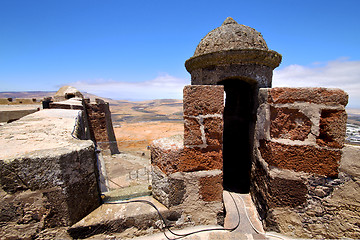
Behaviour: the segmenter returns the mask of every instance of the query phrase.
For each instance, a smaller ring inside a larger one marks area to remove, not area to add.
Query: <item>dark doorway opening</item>
[[[68,99],[74,98],[75,96],[75,94],[69,93],[70,94],[65,94],[65,98]]]
[[[257,96],[257,85],[254,80],[250,82],[239,78],[234,79],[227,79],[219,83],[224,86],[226,98],[225,98],[224,121],[223,146],[223,179],[224,189],[234,192],[241,193],[249,193],[250,187],[250,173],[252,158],[253,140],[257,106],[256,102]]]

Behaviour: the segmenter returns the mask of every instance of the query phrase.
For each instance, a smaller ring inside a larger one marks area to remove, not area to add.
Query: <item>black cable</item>
[[[240,213],[238,207],[234,198],[230,192],[228,192],[232,199],[234,203],[237,210],[238,216],[238,222],[236,226],[232,228],[214,228],[204,229],[192,232],[185,234],[179,234],[175,233],[169,228],[168,227],[169,232],[173,234],[174,235],[184,237],[194,234],[202,232],[212,231],[216,231],[223,230],[232,232],[233,231],[240,225]],[[179,239],[178,237],[177,239]]]
[[[108,202],[105,204],[116,204],[135,203],[144,203],[149,205],[153,207],[157,212],[159,216],[165,227],[162,229],[165,236],[168,240],[175,240],[179,239],[198,233],[210,231],[220,231],[218,230],[225,231],[229,231],[231,232],[235,230],[240,224],[240,213],[236,202],[234,198],[230,192],[228,192],[230,195],[235,205],[238,215],[238,222],[235,227],[231,228],[211,228],[199,230],[184,234],[180,234],[176,233],[169,228],[172,226],[168,226],[165,219],[159,210],[152,202],[145,200],[132,200],[120,202]],[[166,229],[172,234],[179,237],[176,238],[169,238],[166,234],[166,230],[164,229]]]

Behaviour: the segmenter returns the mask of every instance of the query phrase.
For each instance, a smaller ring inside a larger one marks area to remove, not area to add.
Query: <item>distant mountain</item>
[[[27,91],[25,92],[0,92],[0,98],[32,98],[41,99],[45,97],[53,96],[56,92],[54,91]]]
[[[136,102],[124,100],[115,100],[107,98],[100,97],[89,93],[83,92],[84,98],[90,98],[92,102],[97,98],[102,99],[110,104],[110,108],[112,115],[112,119],[115,125],[119,124],[122,122],[138,122],[161,121],[169,122],[178,121],[183,121],[182,100],[170,99],[161,99],[142,101]],[[42,99],[45,97],[53,96],[56,92],[54,91],[27,91],[25,92],[0,92],[0,98],[31,98]]]

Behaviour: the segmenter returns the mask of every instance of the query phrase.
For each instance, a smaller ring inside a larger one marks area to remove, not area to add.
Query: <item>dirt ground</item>
[[[141,151],[145,152],[148,151],[147,148],[151,143],[154,140],[161,138],[168,137],[179,134],[183,134],[183,122],[141,122],[137,123],[122,123],[120,127],[114,128],[115,133],[118,144],[119,151]]]

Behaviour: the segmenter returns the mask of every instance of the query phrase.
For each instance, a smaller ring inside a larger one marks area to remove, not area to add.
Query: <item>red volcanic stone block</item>
[[[151,164],[158,167],[164,174],[169,174],[180,171],[178,167],[181,157],[183,153],[183,140],[181,136],[177,135],[169,138],[164,138],[153,141],[150,146],[151,156]]]
[[[183,102],[184,116],[194,116],[210,114],[223,114],[224,104],[224,90],[223,86],[211,85],[190,85],[184,87],[183,92]]]
[[[203,144],[202,135],[202,131],[201,133],[200,126],[201,126],[198,119],[194,118],[184,117],[184,145],[199,145]]]
[[[203,121],[204,128],[206,140],[206,143],[211,146],[222,146],[223,138],[223,119],[221,118],[204,118]]]
[[[221,149],[211,148],[189,148],[185,147],[183,154],[180,159],[178,166],[178,171],[185,172],[189,172],[205,170],[213,170],[218,169],[222,170],[223,164],[222,152]]]
[[[221,173],[220,175],[203,177],[199,179],[199,184],[200,186],[199,193],[203,201],[208,201],[206,202],[215,201],[221,202],[223,198],[223,178]]]
[[[337,150],[331,150],[319,148],[312,146],[306,146],[288,145],[262,140],[260,142],[260,151],[262,156],[266,162],[270,165],[283,169],[288,169],[293,170],[298,172],[301,171],[318,174],[329,177],[337,177],[338,173],[339,162],[341,158],[341,152]]]
[[[320,133],[316,140],[317,144],[321,146],[326,146],[334,148],[343,148],[344,144],[346,132],[346,128],[347,116],[345,110],[329,110],[325,109],[321,111],[320,126]]]
[[[305,140],[309,133],[310,133],[312,124],[308,117],[306,116],[297,109],[292,109],[280,107],[279,108],[271,106],[270,110],[271,116],[270,136],[273,138],[284,138],[294,140]]]
[[[268,90],[268,103],[278,103],[282,104],[286,103],[303,102],[331,105],[341,105],[346,106],[348,102],[348,97],[347,93],[340,89],[315,88],[272,88]]]

